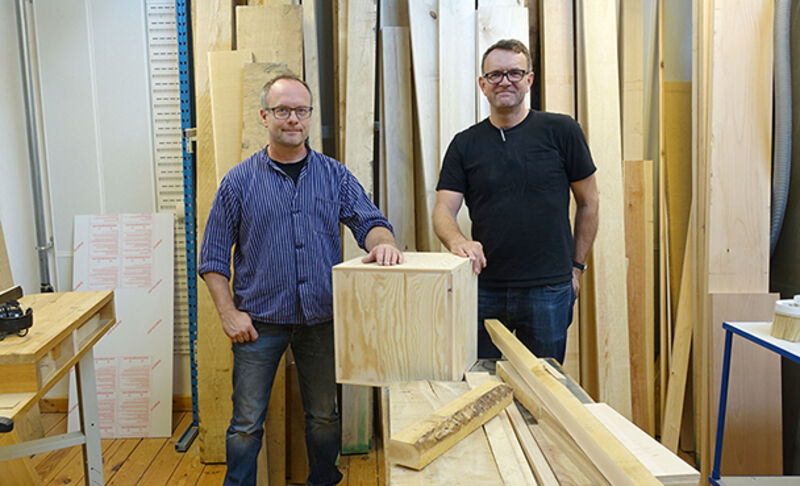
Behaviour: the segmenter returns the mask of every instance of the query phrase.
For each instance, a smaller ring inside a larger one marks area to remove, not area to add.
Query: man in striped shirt
[[[290,343],[296,361],[305,415],[305,432],[310,471],[308,485],[333,485],[343,478],[335,464],[341,442],[336,396],[332,316],[332,266],[341,261],[340,222],[349,227],[359,245],[368,252],[362,261],[388,265],[402,263],[403,257],[394,240],[391,225],[370,200],[354,176],[339,162],[311,149],[305,141],[311,122],[312,96],[305,82],[292,75],[281,75],[267,83],[261,93],[261,118],[268,133],[269,145],[230,170],[220,184],[211,209],[201,248],[199,271],[209,289],[234,353],[233,388],[233,416],[226,435],[227,472],[224,485],[255,485],[256,465],[271,388],[279,360]],[[229,290],[231,252],[233,247],[233,296]]]

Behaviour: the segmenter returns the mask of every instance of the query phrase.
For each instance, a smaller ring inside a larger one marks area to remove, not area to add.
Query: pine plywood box
[[[389,267],[361,263],[361,256],[333,267],[334,318],[337,381],[341,383],[371,386],[383,386],[392,382],[416,380],[461,380],[465,371],[477,360],[477,276],[472,272],[470,260],[447,253],[408,253],[404,254],[404,264]]]

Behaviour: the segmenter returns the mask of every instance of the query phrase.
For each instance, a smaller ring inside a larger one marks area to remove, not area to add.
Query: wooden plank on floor
[[[507,409],[517,408],[513,401],[508,406],[496,416],[486,422],[483,426],[498,468],[505,484],[534,485],[538,484],[520,443],[513,429]],[[488,381],[495,382],[502,381],[495,376],[491,376],[485,372],[466,372],[465,380],[471,389]]]
[[[439,66],[438,94],[439,100],[439,160],[443,160],[445,153],[455,134],[466,129],[476,123],[476,105],[465,100],[475,99],[478,93],[477,85],[476,54],[476,12],[472,3],[461,0],[439,0],[438,32]],[[461,231],[467,238],[471,239],[471,222],[466,205],[462,206],[456,218]],[[454,45],[460,46],[454,49]]]
[[[243,66],[253,61],[252,51],[239,51],[220,51],[208,53],[209,85],[209,92],[211,108],[211,120],[214,139],[214,151],[216,167],[216,179],[217,185],[229,170],[241,161],[241,146]]]
[[[487,439],[483,429],[477,429],[421,471],[415,471],[396,465],[391,465],[389,473],[390,485],[399,486],[426,484],[442,484],[458,477],[461,484],[503,484]],[[402,430],[457,398],[468,390],[468,384],[460,382],[415,381],[416,382],[395,383],[389,386],[389,404],[390,424],[392,431]]]
[[[190,425],[192,421],[192,414],[184,412],[176,416],[175,425],[172,437],[166,441],[156,456],[139,481],[139,484],[148,485],[154,485],[169,484],[169,479],[172,476],[184,454],[175,450],[175,444]]]
[[[194,59],[196,124],[197,128],[196,161],[196,175],[197,247],[200,247],[208,216],[217,186],[210,102],[207,52],[215,51],[228,51],[232,49],[233,4],[232,0],[214,0],[195,4],[193,45]],[[197,287],[198,337],[197,345],[199,430],[197,439],[203,459],[209,461],[224,461],[224,433],[230,417],[230,358],[230,348],[219,344],[226,342],[227,338],[223,333],[216,309],[206,286],[199,282]]]
[[[593,259],[587,276],[595,281],[594,324],[596,334],[598,399],[607,403],[628,418],[632,417],[628,334],[624,213],[618,78],[616,19],[615,4],[611,1],[591,1],[580,0],[577,8],[585,21],[580,22],[582,33],[579,50],[583,55],[584,82],[586,117],[582,123],[597,168],[597,185],[602,198],[599,215],[601,221],[592,250]]]
[[[224,479],[226,470],[225,465],[215,464],[211,464],[204,467],[197,481],[196,486],[217,486],[221,484]]]
[[[413,146],[411,64],[409,27],[385,27],[381,29],[382,39],[382,73],[383,95],[382,99],[384,112],[382,119],[385,147],[385,179],[392,184],[387,183],[384,191],[386,198],[386,216],[391,222],[394,228],[396,241],[402,251],[415,251],[416,245],[414,183],[414,155]]]
[[[537,358],[498,321],[490,319],[486,321],[486,327],[494,343],[509,359],[515,370],[527,386],[527,390],[536,400],[544,413],[552,417],[579,446],[612,485],[627,485],[660,484],[644,466],[603,426],[593,417],[570,391],[555,378]],[[525,393],[526,389],[515,385],[515,393]]]
[[[415,158],[414,174],[415,178],[415,205],[417,244],[417,251],[434,251],[440,249],[440,243],[434,232],[431,217],[436,198],[435,186],[437,182],[440,162],[439,136],[438,59],[438,0],[422,0],[409,3],[408,8],[410,28],[413,67],[416,135],[419,144],[415,144],[419,153]]]
[[[241,142],[239,146],[240,154],[240,160],[244,160],[265,147],[268,143],[268,131],[263,125],[260,115],[261,104],[260,97],[263,86],[274,77],[281,74],[287,73],[287,64],[282,62],[273,63],[248,63],[243,66],[243,85],[240,101],[242,106],[238,123],[241,128]]]
[[[129,484],[135,484],[138,479],[142,476],[167,441],[165,438],[143,438],[127,458],[111,480],[106,480],[106,484],[110,486],[119,486]]]
[[[485,51],[496,42],[502,39],[517,39],[528,47],[529,45],[528,13],[526,8],[516,5],[483,5],[487,2],[479,2],[477,13],[477,35],[476,68],[479,74],[483,74],[481,63],[482,57]],[[477,112],[477,120],[483,120],[489,116],[489,104],[482,92],[478,88],[476,92]],[[527,93],[524,102],[525,106],[530,106],[530,93]]]
[[[628,260],[627,278],[628,294],[628,314],[630,357],[632,414],[633,422],[651,435],[655,435],[655,399],[654,380],[655,374],[654,329],[655,323],[652,304],[654,298],[653,209],[654,196],[653,183],[653,161],[624,161],[625,193],[626,256]]]
[[[766,292],[769,286],[770,182],[771,173],[772,109],[772,76],[773,2],[769,0],[740,0],[716,3],[713,28],[710,106],[709,210],[707,223],[708,239],[708,265],[709,293]]]
[[[302,7],[298,5],[267,5],[263,6],[236,6],[236,35],[237,49],[253,51],[256,62],[284,62],[293,73],[302,77],[303,73],[303,16]]]
[[[322,133],[322,102],[320,90],[320,81],[319,50],[317,28],[316,1],[305,1],[302,6],[303,57],[305,80],[311,90],[314,107],[312,114],[312,123],[309,133],[309,141],[311,148],[319,152],[323,152]]]
[[[169,486],[186,486],[195,485],[204,467],[200,459],[199,447],[194,443],[187,452],[183,453],[177,466],[169,479]]]
[[[732,348],[726,418],[721,468],[722,475],[783,475],[781,375],[781,358],[776,354],[751,342],[735,337]],[[778,294],[762,294],[731,293],[731,294],[711,294],[712,320],[705,324],[712,327],[712,342],[708,354],[713,363],[711,370],[712,382],[708,414],[705,419],[710,420],[709,435],[710,445],[715,443],[724,343],[723,321],[768,321],[772,318]]]

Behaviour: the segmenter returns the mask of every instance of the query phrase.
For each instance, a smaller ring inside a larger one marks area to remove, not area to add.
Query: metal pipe
[[[48,239],[46,227],[42,189],[42,182],[38,144],[37,116],[29,45],[26,0],[17,0],[16,5],[20,55],[24,92],[24,99],[27,127],[27,140],[34,209],[36,238],[37,244],[36,248],[39,262],[40,292],[52,292],[53,289],[50,278],[48,251],[52,248],[52,241]]]

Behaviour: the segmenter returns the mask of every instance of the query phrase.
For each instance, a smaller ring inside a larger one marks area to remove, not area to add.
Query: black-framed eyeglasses
[[[302,106],[294,108],[291,108],[283,106],[278,106],[274,107],[266,108],[265,111],[270,111],[277,120],[285,120],[289,118],[292,112],[296,113],[297,118],[301,120],[308,119],[311,115],[313,107],[307,106]]]
[[[520,82],[529,72],[529,71],[518,69],[514,69],[506,71],[492,71],[485,74],[483,76],[484,79],[491,84],[498,84],[502,81],[503,77],[507,77],[508,81],[513,83]]]

